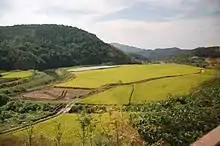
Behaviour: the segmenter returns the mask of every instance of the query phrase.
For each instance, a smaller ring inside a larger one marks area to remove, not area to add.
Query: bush
[[[8,126],[6,125],[16,125],[14,126],[21,124],[22,122],[35,121],[48,116],[55,114],[54,110],[55,111],[59,105],[60,104],[41,103],[35,103],[24,101],[14,100],[10,100],[12,101],[8,101],[7,104],[4,105],[0,107],[0,130],[8,129]],[[6,121],[8,122],[5,122]],[[7,126],[4,126],[5,125]]]
[[[5,94],[1,94],[0,92],[0,106],[2,106],[6,104],[9,100],[9,97]]]
[[[197,139],[203,135],[216,127],[220,124],[220,78],[218,78],[213,80],[206,82],[202,85],[198,89],[193,91],[189,94],[185,96],[173,97],[171,99],[163,101],[148,103],[141,105],[127,107],[127,111],[128,110],[132,111],[131,117],[132,117],[134,126],[139,132],[143,139],[150,144],[156,144],[157,142],[162,140],[168,142],[172,145],[179,146],[189,145]]]
[[[78,113],[85,112],[90,114],[93,113],[103,113],[107,111],[106,107],[104,106],[90,105],[76,105],[72,106],[71,110],[68,112],[73,113]]]

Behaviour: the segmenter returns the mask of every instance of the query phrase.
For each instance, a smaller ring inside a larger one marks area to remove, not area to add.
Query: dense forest
[[[29,68],[40,69],[55,68],[65,66],[82,65],[86,64],[87,65],[107,63],[120,64],[127,63],[131,63],[131,58],[120,50],[119,50],[112,46],[103,42],[93,34],[87,32],[78,28],[74,27],[59,25],[17,25],[15,26],[0,27],[0,69],[31,69]]]

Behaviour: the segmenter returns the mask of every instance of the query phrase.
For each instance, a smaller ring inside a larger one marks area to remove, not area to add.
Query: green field
[[[176,95],[180,95],[189,93],[189,92],[192,88],[196,87],[201,83],[213,77],[213,75],[211,74],[206,73],[202,74],[188,75],[185,76],[170,78],[161,79],[144,83],[134,84],[134,91],[131,102],[134,103],[141,103],[144,101],[153,101],[162,100],[167,98],[169,94]],[[120,86],[95,95],[89,97],[81,100],[79,101],[80,103],[97,104],[128,104],[129,99],[132,88],[132,85],[128,85],[124,86]]]
[[[12,71],[8,72],[5,72],[1,73],[2,75],[1,79],[2,78],[25,78],[30,77],[33,73],[30,71]]]
[[[128,104],[128,100],[130,96],[132,90],[132,86],[130,85],[128,86],[121,86],[107,90],[107,91],[94,95],[84,99],[80,100],[79,103],[98,104]]]
[[[43,135],[51,139],[55,139],[56,133],[56,127],[59,123],[62,124],[61,131],[63,134],[63,140],[65,141],[72,142],[74,141],[71,141],[76,139],[73,139],[75,130],[79,130],[79,123],[77,120],[77,115],[75,114],[64,114],[62,115],[57,117],[50,120],[48,120],[42,123],[38,124],[34,126],[34,134],[40,136],[38,135]],[[25,131],[19,131],[14,133],[15,136],[26,135],[27,135],[27,131],[23,130]]]
[[[59,84],[55,86],[70,87],[80,87],[93,88],[97,88],[104,85],[112,83],[117,83],[121,82],[125,83],[130,82],[157,77],[166,76],[189,74],[197,72],[202,68],[199,68],[185,65],[171,64],[155,64],[153,65],[126,65],[115,68],[99,70],[93,70],[89,71],[77,72],[74,73],[76,77],[76,78],[65,83]]]
[[[39,136],[42,135],[47,137],[45,138],[48,138],[52,140],[55,140],[57,135],[57,125],[60,124],[61,124],[60,131],[63,135],[62,136],[62,141],[74,143],[80,140],[79,137],[79,133],[81,133],[80,123],[79,122],[77,114],[62,114],[62,115],[38,124],[33,127],[33,132],[35,136]],[[102,122],[103,120],[103,123],[111,121],[110,120],[110,118],[108,114],[107,113],[105,114],[100,115],[98,114],[94,114],[91,116],[97,120],[101,119]],[[28,131],[24,130],[22,131],[18,131],[12,134],[15,136],[23,136],[28,135]],[[97,132],[101,131],[100,127],[96,127],[95,131]],[[7,138],[7,135],[3,135],[6,136]]]
[[[118,85],[112,88],[101,93],[96,94],[80,100],[79,99],[78,103],[94,104],[114,104],[121,105],[128,104],[131,97],[131,102],[135,104],[143,103],[145,101],[157,101],[167,99],[171,93],[171,95],[183,95],[189,93],[193,89],[198,86],[203,82],[208,80],[214,77],[218,73],[213,70],[205,70],[205,72],[200,72],[201,68],[194,67],[190,66],[173,64],[160,64],[156,65],[125,65],[117,68],[98,70],[79,72],[75,73],[77,78],[62,84],[57,85],[59,86],[76,87],[85,87],[96,88],[106,84],[113,83],[121,82],[125,83],[158,77],[172,76],[177,75],[184,75],[177,77],[169,77],[161,79],[157,79],[140,83],[134,83],[127,85]],[[58,132],[56,128],[58,124],[61,124],[62,141],[76,144],[80,142],[80,134],[82,134],[81,127],[80,123],[78,119],[78,114],[63,114],[59,116],[38,124],[34,125],[34,135],[38,136],[42,135],[52,140],[55,140]],[[101,115],[102,124],[112,120],[107,113]],[[29,135],[27,130],[13,132],[12,135],[16,136],[20,136]],[[96,132],[100,134],[101,129],[100,125],[96,127]],[[93,112],[92,117],[98,119],[99,114],[94,114]],[[131,96],[132,90],[133,92],[132,96]]]
[[[181,77],[178,77],[163,79],[155,81],[148,82],[146,83],[136,84],[135,87],[134,93],[132,99],[132,103],[140,103],[144,101],[155,101],[162,100],[167,98],[169,94],[172,95],[183,95],[189,93],[191,89],[195,88],[196,87],[203,82],[208,80],[212,78],[214,76],[210,75],[196,74],[198,75],[189,75]]]

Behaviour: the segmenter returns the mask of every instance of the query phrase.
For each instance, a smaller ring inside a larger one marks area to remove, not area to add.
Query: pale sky
[[[220,0],[0,0],[0,25],[29,24],[61,24],[73,26],[80,28],[95,34],[102,40],[108,43],[115,42],[150,49],[172,47],[178,47],[188,49],[203,46],[209,46],[220,45]]]

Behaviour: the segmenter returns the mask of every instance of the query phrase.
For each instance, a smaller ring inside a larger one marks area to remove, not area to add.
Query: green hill
[[[59,25],[18,25],[14,26],[0,27],[0,69],[24,69],[35,68],[40,69],[55,68],[65,66],[82,65],[86,64],[87,65],[107,63],[120,64],[126,63],[130,63],[131,59],[130,57],[111,45],[105,43],[95,36],[95,35],[80,29],[74,27]]]

